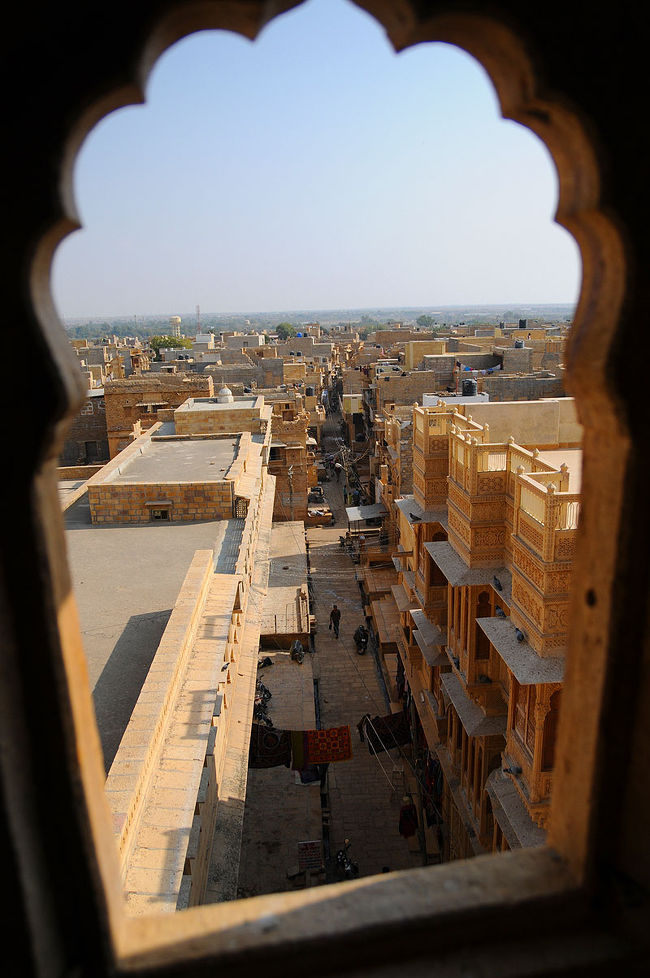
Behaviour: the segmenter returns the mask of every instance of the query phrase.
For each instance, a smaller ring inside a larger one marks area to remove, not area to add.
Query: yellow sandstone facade
[[[412,711],[415,744],[419,768],[433,774],[421,796],[428,859],[445,861],[497,850],[543,845],[549,816],[555,749],[567,641],[573,553],[580,512],[580,451],[573,446],[548,446],[547,451],[525,448],[513,441],[491,442],[490,429],[443,406],[414,409],[414,495],[397,501],[399,540],[395,561],[399,584],[393,587],[396,621],[392,632],[399,655],[398,676]]]

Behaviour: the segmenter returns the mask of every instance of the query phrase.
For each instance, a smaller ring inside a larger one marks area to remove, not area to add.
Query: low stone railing
[[[57,467],[57,476],[59,480],[68,480],[87,479],[96,474],[103,468],[105,463],[94,465],[86,465]]]
[[[580,494],[558,491],[554,482],[549,479],[538,481],[540,477],[526,475],[521,468],[517,475],[515,490],[514,522],[513,527],[514,533],[521,537],[547,562],[567,559],[580,518]]]

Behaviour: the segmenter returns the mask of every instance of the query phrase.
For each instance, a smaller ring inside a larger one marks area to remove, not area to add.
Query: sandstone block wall
[[[93,396],[87,397],[77,416],[73,420],[68,429],[59,461],[59,465],[66,466],[81,465],[109,461],[109,452],[105,400],[103,396]]]
[[[502,348],[503,362],[503,369],[504,373],[530,373],[532,369],[532,358],[533,352],[531,347],[517,348]]]
[[[405,365],[408,370],[414,369],[421,363],[424,356],[429,355],[444,354],[446,350],[446,345],[444,340],[426,340],[410,341],[405,344]]]
[[[548,446],[571,444],[580,444],[582,436],[582,428],[578,421],[574,398],[551,398],[542,400],[505,402],[488,402],[480,404],[462,405],[461,412],[466,416],[471,415],[473,421],[481,425],[489,424],[489,442],[494,443],[505,443],[512,436],[519,445]]]
[[[246,410],[236,406],[236,401],[232,407],[221,410],[191,410],[176,411],[174,416],[177,435],[223,434],[239,432],[245,430],[260,431],[260,421],[259,410],[252,409]]]
[[[88,486],[88,496],[93,523],[137,523],[150,522],[153,509],[168,509],[169,522],[229,519],[233,517],[233,482],[225,480],[220,482],[206,483],[151,483],[147,484],[101,483]]]
[[[535,400],[541,398],[564,398],[566,394],[563,377],[538,377],[534,375],[524,376],[517,376],[499,373],[480,378],[480,388],[489,394],[490,401],[516,401]]]
[[[61,467],[57,467],[57,477],[61,480],[68,480],[87,479],[101,471],[103,465],[100,464],[96,465],[88,465]]]
[[[253,388],[265,386],[265,374],[263,369],[255,364],[236,363],[236,364],[218,366],[214,365],[209,365],[205,367],[204,373],[213,379],[214,388],[217,392],[223,385],[231,387],[234,383]],[[276,386],[275,382],[270,386]]]
[[[414,371],[404,376],[399,375],[382,377],[377,383],[376,390],[376,409],[379,414],[386,403],[393,403],[397,405],[404,405],[422,402],[422,397],[424,393],[439,391],[452,382],[451,367],[442,378],[436,371],[426,370]]]
[[[156,408],[170,409],[178,407],[189,397],[211,397],[214,393],[212,376],[181,373],[174,374],[154,373],[146,375],[134,375],[130,378],[106,383],[104,389],[106,408],[106,424],[112,458],[128,442],[135,423],[139,420],[145,429],[157,421]],[[156,405],[151,409],[146,408],[147,402]]]

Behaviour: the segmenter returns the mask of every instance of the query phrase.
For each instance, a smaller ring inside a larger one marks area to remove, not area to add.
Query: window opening
[[[523,729],[520,720],[519,712],[517,715],[518,719],[518,733],[521,727],[524,731],[523,740],[530,745],[532,731],[532,738],[534,741],[534,722],[535,692],[535,686],[528,688],[527,697],[528,701],[527,706],[525,723]],[[164,513],[164,510],[152,510],[152,519],[156,519],[155,513]],[[459,726],[457,733],[462,736],[462,731]],[[503,847],[507,848],[507,842],[503,839]],[[532,703],[532,714],[533,718],[531,726],[531,701]],[[464,616],[463,617],[463,629],[465,625]],[[161,516],[162,520],[167,517]],[[552,721],[548,721],[550,726]]]
[[[150,520],[154,522],[169,521],[170,517],[170,513],[169,509],[165,508],[154,508],[150,510]]]

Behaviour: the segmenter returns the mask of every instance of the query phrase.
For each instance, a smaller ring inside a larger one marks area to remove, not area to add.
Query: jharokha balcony
[[[492,444],[487,426],[458,424],[447,414],[428,415],[421,413],[438,439],[447,431],[448,539],[423,544],[446,584],[448,602],[446,648],[448,668],[435,669],[431,689],[438,678],[459,722],[448,738],[450,777],[461,779],[467,810],[485,845],[493,817],[511,846],[540,844],[547,821],[553,778],[554,747],[564,671],[573,554],[580,513],[580,451],[574,448],[527,449],[511,440]],[[480,777],[473,762],[463,782],[461,759],[480,749],[490,750],[490,761],[480,765]]]

